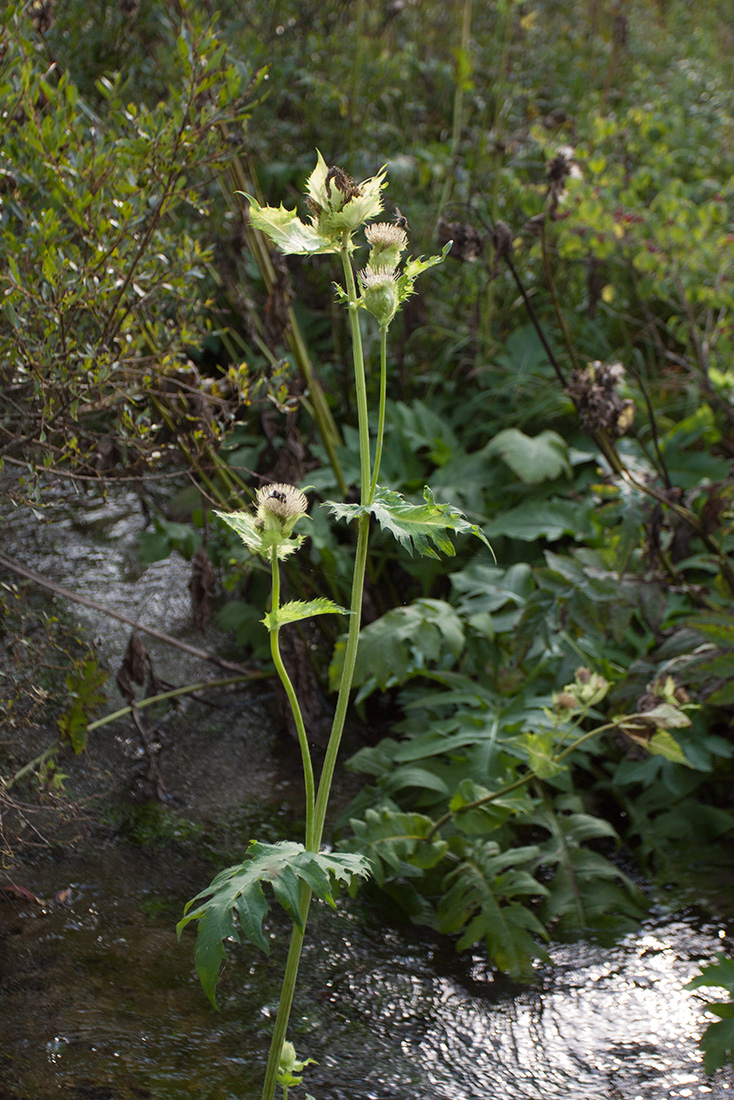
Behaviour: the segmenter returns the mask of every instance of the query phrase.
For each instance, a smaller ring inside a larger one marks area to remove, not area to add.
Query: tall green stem
[[[369,498],[370,502],[374,500],[378,479],[383,447],[384,430],[386,403],[387,373],[387,326],[381,326],[380,331],[381,339],[380,362],[380,388],[378,422],[375,454]]]
[[[349,234],[345,233],[341,254],[342,264],[347,292],[357,406],[360,450],[360,477],[361,501],[362,505],[371,503],[369,492],[371,483],[370,470],[370,454],[366,382],[362,339],[358,312],[356,283],[349,253]]]
[[[349,627],[337,704],[318,788],[315,815],[315,838],[318,846],[322,837],[332,780],[344,727],[356,660],[361,620],[363,593],[369,535],[370,518],[367,512],[359,517],[357,545],[351,595]],[[365,371],[362,340],[358,313],[356,284],[348,249],[348,237],[346,233],[341,255],[348,298],[359,428],[361,475],[361,502],[364,507],[372,503],[374,488],[370,473],[370,449]]]
[[[313,769],[303,717],[293,685],[283,662],[279,645],[279,637],[280,627],[276,626],[270,633],[271,654],[277,673],[286,692],[295,723],[301,751],[304,775],[306,802],[306,848],[313,850],[313,835],[315,788]],[[271,550],[272,585],[272,611],[277,612],[280,605],[280,569],[277,553],[277,547],[273,546]]]
[[[333,776],[347,712],[358,646],[370,523],[369,513],[358,519],[358,533],[352,587],[348,636],[337,703],[320,779],[311,829],[306,831],[307,847],[316,852],[321,842]],[[358,417],[360,447],[361,501],[363,505],[371,504],[373,491],[371,479],[367,397],[363,349],[358,313],[356,285],[348,249],[349,235],[345,233],[341,254],[348,299]],[[288,1026],[312,892],[304,884],[302,888],[300,909],[301,927],[294,923],[261,1100],[273,1100],[276,1087],[279,1061]],[[273,569],[273,607],[276,607],[276,563]],[[277,631],[271,633],[271,641]]]
[[[286,1035],[295,989],[301,952],[305,935],[305,930],[312,894],[311,889],[302,882],[299,914],[301,919],[301,927],[294,923],[291,938],[276,1020],[272,1037],[262,1094],[262,1100],[273,1100],[277,1083],[278,1069],[282,1050]]]

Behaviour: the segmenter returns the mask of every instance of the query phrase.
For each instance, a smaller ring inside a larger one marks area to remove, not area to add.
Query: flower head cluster
[[[370,252],[366,268],[359,274],[362,290],[360,305],[375,317],[382,328],[386,329],[394,317],[402,301],[412,291],[412,280],[406,279],[405,273],[399,275],[397,269],[408,242],[407,233],[402,226],[385,222],[378,222],[365,228],[365,236],[370,246]]]
[[[360,272],[360,280],[362,288],[360,304],[377,319],[381,327],[386,328],[392,320],[399,306],[398,280],[394,267],[384,266],[373,268],[368,266],[364,271]]]
[[[405,229],[391,223],[379,222],[368,226],[365,230],[365,236],[371,247],[368,263],[368,267],[375,270],[381,268],[395,268],[399,263],[401,254],[407,248],[408,238]]]
[[[328,167],[319,152],[317,152],[317,165],[307,182],[307,201],[315,225],[322,236],[340,241],[345,231],[352,232],[366,221],[377,216],[382,210],[381,192],[385,185],[384,171],[358,185],[344,170],[338,167]]]
[[[317,150],[317,164],[307,181],[306,198],[311,218],[302,222],[295,210],[260,205],[253,197],[248,195],[251,221],[254,227],[265,233],[284,254],[318,254],[339,252],[344,244],[345,234],[349,235],[361,225],[379,215],[383,206],[381,193],[386,184],[384,171],[358,184],[341,167],[328,167],[321,154]]]
[[[589,709],[603,700],[611,685],[606,678],[582,666],[576,670],[574,682],[565,686],[560,693],[552,693],[554,717],[561,720],[567,719],[575,712]]]
[[[357,184],[341,167],[329,167],[317,150],[317,164],[307,181],[306,196],[311,219],[302,222],[295,211],[261,205],[250,195],[250,219],[253,226],[264,233],[285,254],[322,254],[353,250],[352,234],[360,226],[372,221],[383,211],[382,192],[386,185],[384,168],[373,177]],[[414,281],[420,273],[443,261],[452,243],[447,242],[440,256],[410,260],[398,271],[402,255],[408,245],[407,222],[396,208],[395,223],[377,222],[366,227],[365,232],[370,251],[366,267],[360,274],[361,295],[357,304],[374,315],[383,329],[387,328],[403,301],[414,292]],[[345,303],[349,303],[348,295],[337,287],[337,292]]]

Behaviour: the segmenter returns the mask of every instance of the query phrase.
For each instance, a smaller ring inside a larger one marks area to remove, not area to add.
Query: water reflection
[[[545,1096],[574,1100],[664,1100],[693,1096],[725,1097],[731,1094],[732,1076],[729,1070],[708,1078],[703,1072],[697,1041],[703,1027],[700,997],[682,988],[697,971],[700,958],[710,958],[720,945],[719,929],[712,925],[698,927],[693,919],[661,915],[638,933],[630,934],[613,947],[584,943],[554,948],[552,965],[539,968],[539,985],[509,992],[477,957],[469,974],[458,978],[436,973],[437,960],[431,954],[397,954],[375,962],[369,973],[355,974],[340,989],[336,1013],[345,1013],[371,1037],[372,1055],[366,1064],[390,1065],[390,1073],[367,1071],[367,1089],[355,1078],[317,1096],[326,1100],[406,1097],[422,1100],[544,1100]],[[323,1061],[337,1069],[339,1062],[338,1046],[327,1043]]]
[[[478,956],[468,960],[410,929],[404,934],[365,924],[346,906],[335,915],[318,905],[312,923],[294,1010],[292,1035],[299,1050],[319,1060],[309,1073],[308,1090],[319,1100],[675,1100],[691,1097],[725,1100],[733,1094],[730,1069],[705,1077],[697,1042],[705,1023],[699,995],[683,988],[703,960],[711,959],[721,946],[718,926],[664,913],[612,946],[584,943],[553,948],[553,965],[539,967],[536,987],[516,987],[497,977]],[[187,895],[186,868],[145,855],[102,850],[92,885],[74,887],[71,906],[4,909],[0,935],[0,1033],[3,1037],[0,1095],[45,1100],[58,1096],[104,1100],[184,1100],[256,1100],[278,993],[284,924],[270,963],[246,949],[234,952],[222,978],[219,1013],[210,1010],[192,969],[193,936],[177,945],[173,932],[176,905]],[[150,916],[153,890],[176,891],[169,911]],[[49,865],[35,876],[48,897],[58,884],[59,869]]]

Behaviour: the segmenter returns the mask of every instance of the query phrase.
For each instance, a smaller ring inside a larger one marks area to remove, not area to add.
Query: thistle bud
[[[394,317],[399,305],[399,296],[394,268],[384,267],[373,269],[369,268],[359,274],[362,287],[362,292],[360,303],[365,308],[376,318],[382,328],[386,328]]]
[[[368,242],[371,246],[368,267],[374,270],[385,268],[394,269],[399,263],[401,253],[407,248],[408,240],[406,231],[399,226],[388,223],[381,222],[372,224],[365,229],[365,235]]]
[[[291,485],[283,483],[276,483],[261,488],[257,492],[257,522],[265,531],[275,531],[289,538],[297,520],[306,513],[308,506],[307,498],[302,491]]]
[[[580,709],[580,705],[574,694],[566,689],[560,692],[552,694],[553,711],[557,717],[564,720],[570,717],[573,712]]]

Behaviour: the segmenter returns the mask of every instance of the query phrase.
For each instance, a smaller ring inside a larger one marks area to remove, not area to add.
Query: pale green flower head
[[[342,238],[344,231],[352,232],[362,224],[378,216],[383,208],[381,193],[386,184],[384,167],[377,175],[357,184],[340,168],[327,166],[320,153],[317,149],[317,165],[307,182],[307,201],[315,223],[320,234],[328,238]]]
[[[345,232],[351,233],[364,222],[376,217],[382,210],[381,192],[386,185],[384,168],[374,177],[357,185],[340,167],[329,168],[317,150],[317,165],[307,182],[307,201],[311,215],[307,222],[300,219],[295,211],[280,207],[261,206],[252,196],[246,195],[250,204],[250,217],[252,225],[266,234],[273,243],[285,254],[318,254],[340,252]]]
[[[401,254],[406,250],[408,242],[407,234],[404,229],[391,223],[379,222],[366,227],[365,236],[371,247],[368,266],[374,270],[383,267],[395,268],[400,261]]]
[[[300,547],[303,541],[303,535],[293,535],[293,529],[298,520],[306,514],[308,503],[305,494],[292,485],[277,483],[260,488],[256,493],[257,511],[254,516],[248,511],[232,513],[215,512],[215,514],[238,534],[249,551],[270,561],[274,548],[279,559],[285,559]]]
[[[277,530],[289,538],[296,523],[307,512],[308,502],[304,493],[292,485],[284,483],[275,483],[259,489],[256,494],[257,504],[257,521],[266,530]]]
[[[400,302],[397,283],[397,278],[394,268],[385,266],[374,269],[370,267],[360,273],[360,280],[362,289],[360,304],[377,319],[381,327],[386,328],[390,323],[398,310]]]

